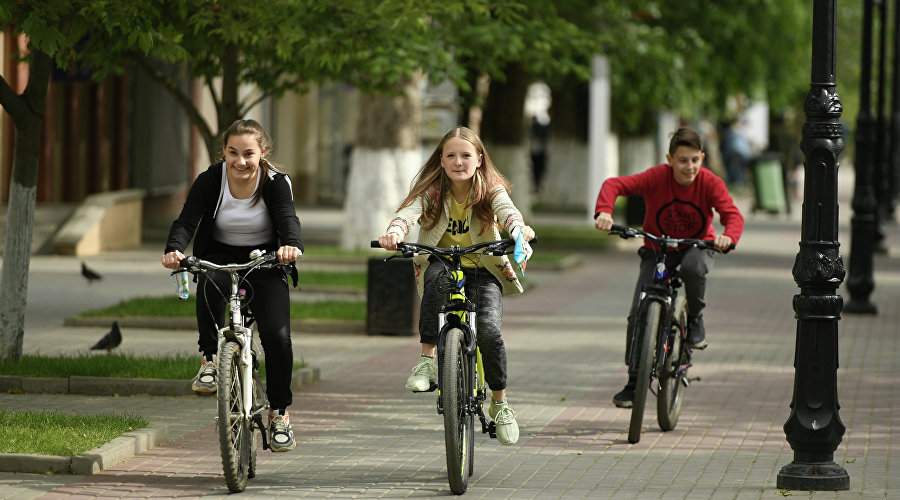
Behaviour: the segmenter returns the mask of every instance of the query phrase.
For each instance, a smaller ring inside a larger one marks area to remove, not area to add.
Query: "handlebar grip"
[[[378,240],[371,240],[370,243],[371,248],[382,248]]]

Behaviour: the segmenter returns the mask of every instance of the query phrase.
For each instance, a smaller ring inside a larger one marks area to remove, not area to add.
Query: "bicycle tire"
[[[474,415],[470,412],[466,412],[467,391],[469,374],[468,367],[468,359],[463,351],[464,334],[459,328],[449,329],[445,337],[445,345],[441,369],[443,385],[440,395],[443,399],[444,423],[448,478],[451,491],[458,495],[466,492],[471,469],[470,463],[473,458],[474,446]]]
[[[234,342],[226,342],[219,354],[217,399],[218,405],[218,431],[223,470],[228,489],[232,492],[244,492],[249,474],[251,422],[243,416],[243,398],[240,359],[240,346]]]
[[[632,410],[628,434],[628,442],[634,444],[639,442],[641,433],[647,394],[651,381],[652,370],[655,359],[655,343],[661,308],[660,303],[653,301],[649,301],[639,314],[637,324],[640,329],[640,334],[637,345],[633,346],[636,350],[637,371]]]
[[[685,387],[683,380],[687,375],[687,368],[680,370],[683,357],[684,343],[684,329],[687,324],[687,309],[684,294],[678,294],[675,299],[673,309],[673,323],[670,328],[670,339],[669,354],[658,377],[660,386],[657,402],[657,414],[660,427],[662,431],[669,431],[674,429],[679,418],[682,406]]]
[[[253,479],[256,475],[257,458],[258,446],[256,434],[258,430],[252,422],[249,429],[249,458],[247,472],[248,479]]]

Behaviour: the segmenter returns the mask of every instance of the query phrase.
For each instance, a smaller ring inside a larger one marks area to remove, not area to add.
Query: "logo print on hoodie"
[[[657,225],[662,233],[671,237],[690,238],[697,238],[701,236],[706,228],[707,222],[700,208],[692,203],[685,201],[674,199],[673,201],[663,206],[657,213],[656,218]]]

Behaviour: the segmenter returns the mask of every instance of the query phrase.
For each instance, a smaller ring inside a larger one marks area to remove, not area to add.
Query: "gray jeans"
[[[680,272],[684,285],[689,314],[691,317],[701,315],[705,306],[706,276],[713,266],[715,253],[711,250],[701,250],[695,247],[690,247],[682,251],[670,253],[667,258],[670,267],[680,265]],[[644,286],[652,284],[655,270],[656,256],[654,252],[643,246],[638,252],[641,258],[640,269],[636,283],[631,306],[627,319],[625,363],[628,364],[632,347],[632,333],[640,300],[640,294]]]
[[[491,390],[497,391],[506,389],[506,368],[507,360],[504,343],[501,337],[502,317],[502,285],[487,269],[464,268],[466,296],[476,304],[477,334],[477,342],[482,357],[486,382]],[[424,274],[424,289],[420,309],[419,327],[421,343],[437,344],[439,339],[438,322],[439,308],[447,302],[448,287],[453,281],[445,270],[444,260],[432,256],[431,262]]]

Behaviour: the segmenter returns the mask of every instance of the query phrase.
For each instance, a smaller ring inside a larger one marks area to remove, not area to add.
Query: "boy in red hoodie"
[[[712,172],[701,166],[705,156],[699,134],[690,128],[679,128],[672,136],[666,158],[668,162],[634,175],[610,178],[603,183],[597,200],[595,212],[595,227],[599,230],[609,231],[613,223],[612,212],[617,196],[642,195],[647,206],[642,228],[649,233],[678,238],[694,238],[714,241],[717,249],[725,251],[741,237],[744,220],[722,180]],[[689,247],[678,251],[689,313],[687,344],[694,349],[704,349],[707,345],[702,315],[705,304],[706,275],[712,267],[714,251]],[[626,336],[626,365],[631,347],[631,335],[641,290],[644,285],[652,283],[655,259],[652,249],[655,244],[647,240],[638,252],[641,258],[640,270],[629,315]],[[616,406],[627,408],[632,406],[636,374],[629,366],[629,379],[624,389],[612,398]],[[713,209],[717,212],[724,229],[722,234],[716,235],[713,226]]]

